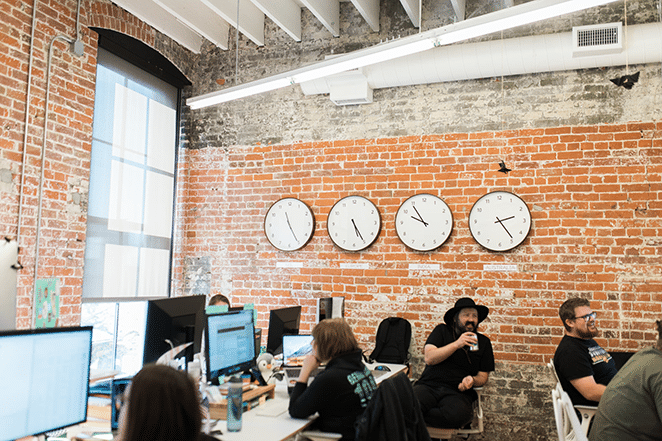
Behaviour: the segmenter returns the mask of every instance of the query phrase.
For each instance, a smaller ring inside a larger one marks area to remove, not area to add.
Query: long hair
[[[662,351],[662,320],[656,320],[657,329],[658,333],[658,337],[657,344],[656,346],[658,350]]]
[[[202,422],[202,415],[197,390],[191,378],[185,373],[165,365],[159,365],[152,364],[146,366],[134,377],[130,386],[128,408],[125,417],[125,431],[122,441],[196,441],[200,433]]]
[[[344,319],[340,318],[333,318],[331,319],[325,319],[319,322],[313,329],[312,334],[316,344],[316,348],[317,358],[322,362],[326,362],[342,354],[355,351],[359,349],[358,343],[350,327]]]

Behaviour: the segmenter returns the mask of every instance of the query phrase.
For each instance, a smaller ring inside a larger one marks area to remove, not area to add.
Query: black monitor
[[[207,327],[205,343],[205,352],[207,375],[207,380],[217,385],[222,375],[230,375],[237,372],[249,370],[254,363],[255,357],[255,335],[253,317],[253,310],[244,310],[240,311],[228,312],[207,315]]]
[[[298,334],[299,330],[301,310],[301,306],[295,306],[270,311],[270,315],[266,350],[273,355],[282,353],[282,336],[286,334]]]
[[[87,327],[70,327],[0,332],[0,352],[3,361],[0,365],[0,375],[4,380],[0,391],[0,440],[6,440],[38,435],[84,422],[87,418],[88,393],[92,340],[92,326]]]
[[[202,336],[205,325],[205,296],[201,295],[176,297],[148,301],[143,362],[145,364],[157,361],[159,357],[174,347],[190,342],[194,343],[185,351],[186,361],[192,361],[194,354],[200,352]]]

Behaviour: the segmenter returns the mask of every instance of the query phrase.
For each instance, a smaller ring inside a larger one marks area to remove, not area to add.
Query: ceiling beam
[[[451,0],[452,6],[456,15],[457,21],[461,21],[465,19],[465,13],[466,7],[465,9],[466,0]]]
[[[113,2],[141,20],[195,53],[199,53],[203,42],[203,37],[179,21],[164,9],[151,1],[137,0],[114,0]]]
[[[421,0],[400,0],[400,1],[411,21],[415,28],[421,28],[420,12]]]
[[[153,0],[159,5],[172,14],[179,20],[217,46],[224,50],[228,49],[229,30],[230,28],[229,24],[199,0],[188,0],[185,2],[178,0]]]
[[[357,9],[364,18],[374,32],[379,32],[379,24],[380,4],[379,0],[351,0],[352,3]]]
[[[331,33],[335,37],[339,37],[339,0],[300,0],[303,5],[310,10],[313,14]]]
[[[237,23],[237,0],[230,1],[226,0],[200,0],[206,5],[232,26],[239,29],[239,31],[252,41],[259,46],[264,46],[264,13],[257,8],[250,0],[243,0],[239,2],[239,23]]]
[[[297,42],[301,42],[301,7],[291,0],[251,0],[254,5]]]

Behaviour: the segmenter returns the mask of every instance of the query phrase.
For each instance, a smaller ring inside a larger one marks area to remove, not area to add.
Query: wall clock
[[[469,229],[474,239],[485,248],[492,251],[507,251],[516,247],[524,241],[530,231],[531,225],[531,215],[527,205],[521,198],[514,194],[506,191],[495,191],[484,195],[475,202],[469,214]]]
[[[300,249],[308,243],[313,235],[315,227],[315,221],[314,216],[310,208],[303,202],[299,199],[288,197],[276,201],[268,210],[264,220],[264,230],[267,238],[273,246],[283,251],[292,251]]]
[[[450,236],[453,226],[453,218],[451,210],[443,200],[431,194],[417,194],[409,198],[401,204],[395,218],[395,229],[400,240],[408,247],[416,251],[430,251],[440,247]]]
[[[359,251],[368,247],[376,240],[381,228],[381,219],[380,214],[376,206],[368,199],[362,196],[352,195],[344,198],[335,203],[329,213],[327,223],[327,229],[330,237],[334,244],[346,251]]]

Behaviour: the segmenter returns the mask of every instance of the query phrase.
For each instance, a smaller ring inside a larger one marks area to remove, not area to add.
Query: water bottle
[[[229,381],[229,386],[227,398],[227,431],[234,432],[240,431],[242,426],[243,388],[243,382],[241,378],[234,375]]]

